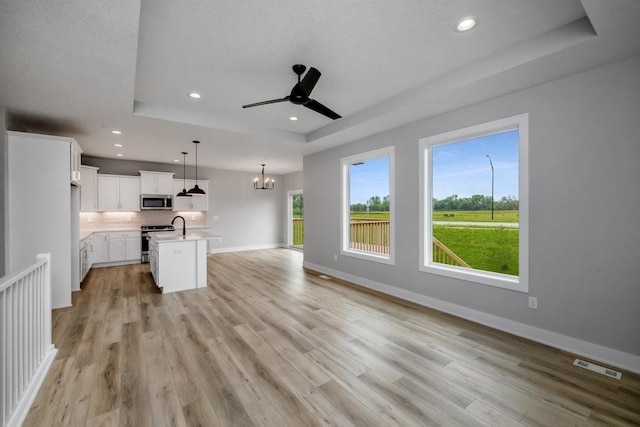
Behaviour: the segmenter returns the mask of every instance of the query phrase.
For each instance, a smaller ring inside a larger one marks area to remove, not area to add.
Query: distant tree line
[[[433,199],[433,209],[437,211],[448,210],[460,210],[464,211],[475,210],[491,210],[491,197],[483,195],[474,195],[470,197],[465,197],[461,198],[454,194],[441,200]],[[504,196],[500,199],[494,201],[494,210],[519,210],[519,201],[513,196]]]
[[[487,210],[491,210],[491,197],[483,195],[474,195],[470,197],[459,197],[455,194],[441,200],[433,199],[433,209],[437,211],[449,210],[454,211]],[[367,205],[369,212],[388,212],[390,199],[388,195],[382,198],[378,196],[373,196],[365,203],[359,203],[351,204],[351,212],[367,212]],[[500,199],[494,201],[494,210],[519,210],[519,201],[513,196],[504,196]]]
[[[367,206],[369,207],[368,212],[389,212],[390,200],[389,194],[381,199],[379,196],[373,196],[365,203],[361,203],[351,204],[351,212],[367,212]]]

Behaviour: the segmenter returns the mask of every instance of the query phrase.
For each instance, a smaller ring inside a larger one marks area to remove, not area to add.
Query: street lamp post
[[[494,217],[494,165],[493,165],[491,157],[488,155],[486,155],[487,159],[488,157],[490,162],[492,173],[492,180],[491,199],[491,218],[493,221]]]

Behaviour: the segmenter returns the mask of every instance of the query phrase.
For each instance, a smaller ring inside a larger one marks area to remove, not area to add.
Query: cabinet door
[[[113,262],[116,261],[122,261],[126,260],[126,238],[111,238],[109,241],[109,261]]]
[[[80,170],[81,162],[81,156],[82,150],[79,145],[75,140],[71,140],[70,149],[70,181],[76,184],[79,184],[81,179],[81,168]]]
[[[198,181],[198,185],[201,189],[205,191],[206,194],[203,196],[196,196],[192,197],[193,201],[192,202],[192,210],[197,211],[209,211],[209,194],[208,183],[200,181]]]
[[[97,169],[81,166],[81,211],[96,211],[98,207],[97,188]]]
[[[158,194],[157,189],[157,175],[145,173],[140,173],[140,194]]]
[[[132,260],[141,259],[141,237],[139,236],[135,238],[126,238],[125,247],[126,260]]]
[[[119,210],[119,178],[115,177],[110,177],[98,176],[98,211],[115,211]]]
[[[173,189],[172,194],[174,195],[173,202],[173,211],[188,211],[192,210],[191,203],[193,197],[175,197],[175,195],[182,191],[186,185],[188,191],[189,187],[190,182],[186,180],[186,184],[182,180],[174,179],[173,182]]]
[[[173,180],[172,175],[168,174],[160,174],[156,176],[157,178],[157,194],[165,195],[178,194],[173,192]]]
[[[108,251],[109,244],[108,237],[108,233],[94,233],[92,237],[93,238],[92,245],[93,251],[92,255],[92,259],[93,263],[100,263],[109,261],[109,249]]]
[[[120,210],[127,211],[140,211],[140,178],[121,178],[119,180],[119,188]]]

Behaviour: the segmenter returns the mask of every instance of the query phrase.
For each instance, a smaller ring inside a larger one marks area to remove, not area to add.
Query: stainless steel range
[[[141,263],[149,263],[149,243],[147,239],[149,232],[171,232],[175,231],[174,225],[142,225],[141,228]]]

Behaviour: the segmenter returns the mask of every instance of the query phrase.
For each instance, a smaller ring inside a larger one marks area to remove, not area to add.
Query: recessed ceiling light
[[[177,159],[172,160],[175,162],[179,162],[179,160]]]
[[[477,25],[477,19],[473,17],[465,17],[457,23],[456,28],[455,26],[456,31],[461,32],[469,31]]]
[[[192,98],[196,99],[200,99],[201,97],[202,96],[198,93],[196,92],[192,92],[188,95]]]
[[[289,116],[289,120],[293,121],[297,121],[298,119],[299,118],[295,116],[291,116],[290,118]]]
[[[123,157],[123,154],[121,153],[116,153],[116,156],[119,157]]]
[[[122,134],[122,132],[118,130],[112,130],[111,132],[114,134],[118,135]]]
[[[121,144],[115,143],[117,144],[114,144],[115,147],[119,147],[119,148],[124,146]]]

